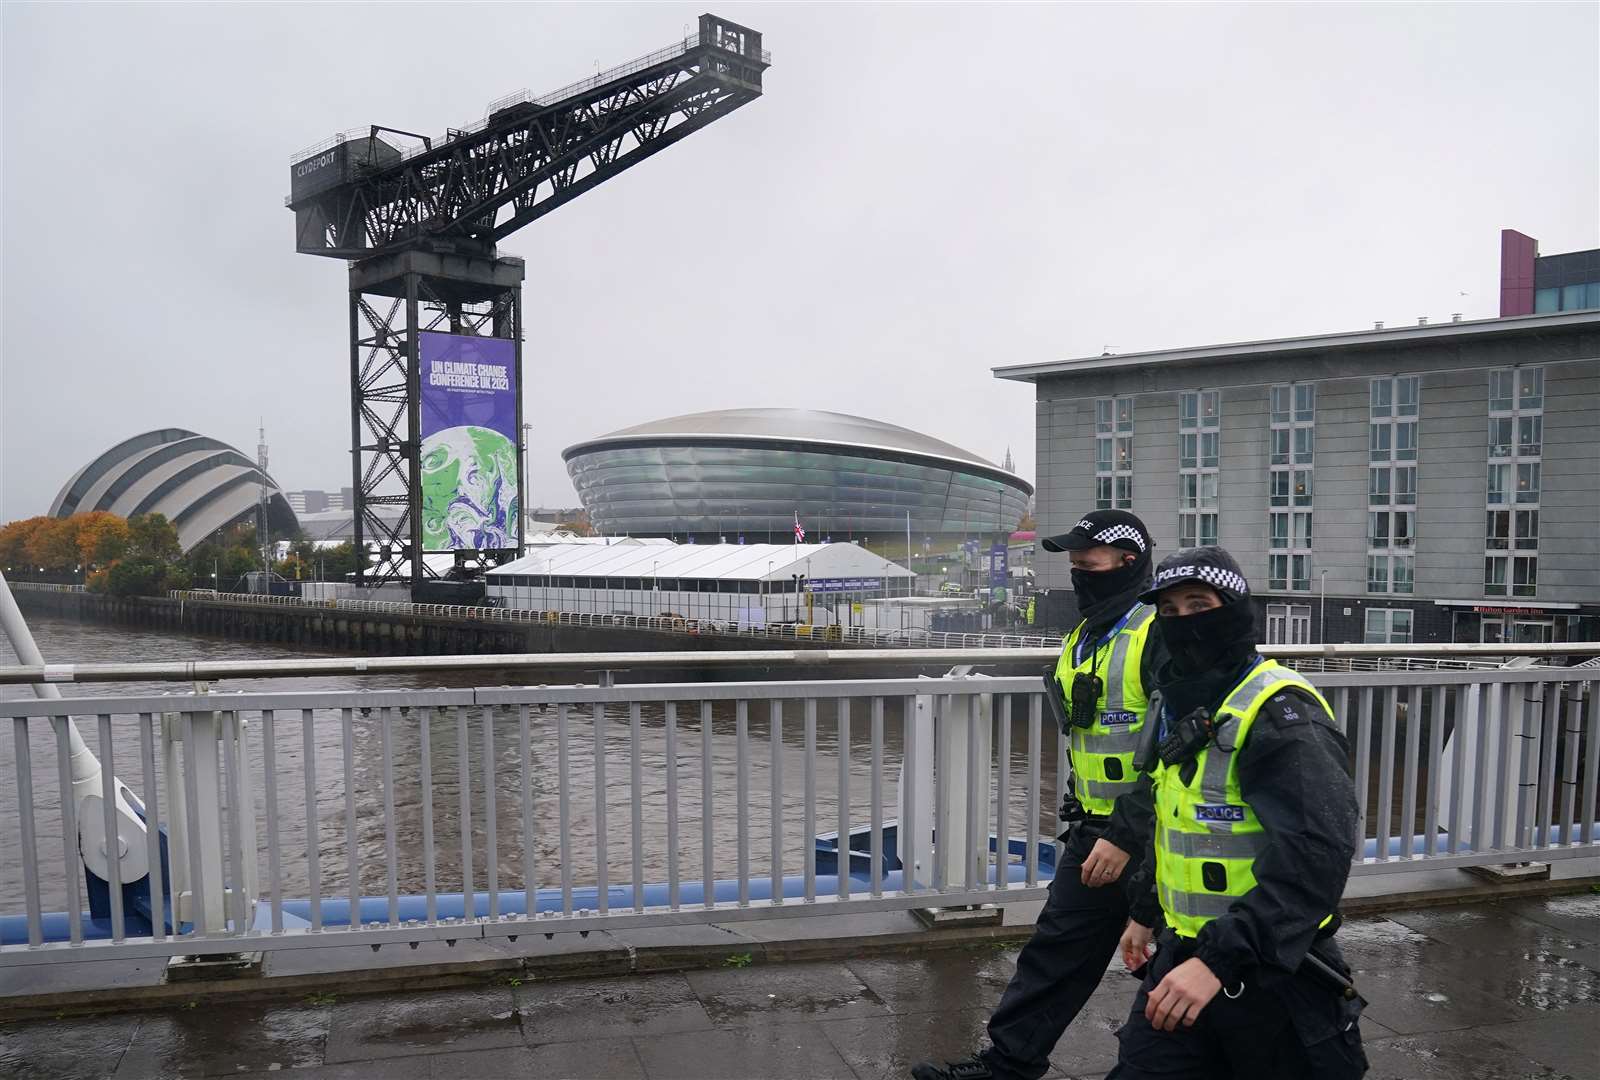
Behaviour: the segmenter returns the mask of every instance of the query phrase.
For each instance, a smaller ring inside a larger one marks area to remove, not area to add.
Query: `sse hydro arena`
[[[712,411],[653,421],[587,440],[566,449],[562,455],[579,497],[597,531],[610,535],[665,536],[702,541],[790,542],[797,515],[808,542],[860,540],[885,543],[892,552],[905,543],[908,511],[910,532],[919,549],[924,543],[1011,533],[1027,509],[1034,488],[1027,481],[947,442],[877,420],[823,411],[777,408]]]

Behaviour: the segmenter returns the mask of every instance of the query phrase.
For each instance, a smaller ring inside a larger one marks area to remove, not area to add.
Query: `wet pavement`
[[[0,1024],[0,1075],[21,1078],[123,1078],[213,1076],[407,1080],[411,1078],[850,1078],[906,1077],[917,1060],[965,1058],[981,1041],[985,1022],[1012,971],[1017,947],[980,942],[895,955],[768,964],[735,953],[714,969],[531,982],[507,973],[472,988],[356,996],[319,992],[289,1004],[193,1004],[156,1012]],[[1590,894],[1403,911],[1349,920],[1339,935],[1369,1006],[1362,1023],[1373,1078],[1385,1080],[1600,1080],[1600,895]],[[1116,966],[1053,1054],[1051,1077],[1100,1078],[1115,1062],[1115,1032],[1133,998],[1136,984]]]

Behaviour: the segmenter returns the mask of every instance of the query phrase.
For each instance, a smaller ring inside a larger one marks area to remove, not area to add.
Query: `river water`
[[[737,874],[739,850],[737,712],[733,702],[717,702],[711,716],[711,805],[707,816],[702,763],[704,732],[697,704],[679,706],[676,747],[679,823],[677,851],[668,850],[666,722],[662,705],[641,709],[638,792],[632,782],[634,744],[627,706],[608,706],[597,723],[590,706],[569,709],[567,867],[575,885],[593,883],[597,875],[596,730],[604,748],[605,861],[611,884],[633,880],[634,808],[638,806],[639,856],[645,882],[665,882],[674,856],[684,881],[703,876],[702,822],[711,818],[713,874],[722,879]],[[307,896],[314,859],[323,897],[349,893],[347,810],[354,803],[358,885],[367,896],[388,890],[388,848],[382,710],[349,712],[352,786],[346,784],[345,715],[334,708],[312,713],[315,800],[306,799],[303,717],[298,708],[274,712],[276,811],[281,856],[278,889],[287,898]],[[484,709],[394,710],[390,715],[396,877],[400,892],[421,892],[425,885],[421,748],[425,711],[430,753],[436,885],[442,893],[463,887],[460,713],[465,713],[473,884],[483,890],[487,862]],[[492,718],[496,828],[495,855],[501,889],[558,886],[562,875],[561,784],[555,707],[531,710],[528,764],[533,810],[532,867],[524,855],[521,729],[515,709],[497,711]],[[28,620],[47,663],[316,657],[330,654],[35,616]],[[43,910],[62,910],[66,898],[55,737],[37,720],[28,729]],[[752,878],[771,873],[773,761],[769,705],[762,700],[748,706],[745,848]],[[302,693],[372,689],[415,690],[512,684],[508,673],[473,673],[230,680],[213,691]],[[782,873],[803,871],[806,749],[801,702],[785,701],[780,732]],[[0,913],[20,912],[24,900],[14,731],[0,733]],[[1031,816],[1042,832],[1054,826],[1056,746],[1048,721],[1044,726],[1039,813],[1030,814],[1025,795],[1027,726],[1019,707],[1012,728],[1010,824],[1012,835],[1022,835]],[[839,789],[838,702],[817,701],[816,831],[831,831],[836,826]],[[870,702],[850,700],[848,807],[854,827],[871,821]],[[243,714],[256,817],[260,891],[270,895],[263,717],[254,711]],[[902,700],[884,700],[883,819],[894,819],[904,726]],[[112,762],[119,778],[143,795],[137,716],[113,716]],[[183,684],[129,683],[62,687],[66,697],[183,694]],[[85,738],[99,753],[94,704],[77,721]],[[165,775],[158,780],[163,821],[171,806]],[[0,718],[4,699],[27,695],[16,686],[0,688]],[[316,824],[308,852],[308,807],[314,804]],[[6,642],[0,639],[0,663],[16,662]]]

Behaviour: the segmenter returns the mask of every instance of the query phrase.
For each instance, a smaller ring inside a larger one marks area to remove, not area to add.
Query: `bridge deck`
[[[807,920],[591,935],[591,939],[502,945],[469,983],[449,978],[432,956],[387,948],[380,960],[360,945],[344,951],[351,972],[343,985],[307,978],[334,960],[322,949],[272,956],[260,992],[276,983],[277,1000],[246,991],[228,1000],[175,986],[151,989],[167,1006],[159,1010],[20,1020],[0,1025],[0,1074],[28,1077],[223,1075],[363,1078],[545,1076],[582,1077],[903,1077],[920,1057],[960,1057],[974,1047],[1014,965],[1017,927],[1032,917],[1032,908],[1008,912],[1008,928],[968,932],[960,948],[882,947],[917,935],[905,914],[848,916],[878,924],[842,927],[835,916],[825,932],[865,935],[844,941],[789,937]],[[1600,1079],[1600,896],[1590,892],[1352,917],[1340,936],[1370,1006],[1362,1024],[1374,1078],[1557,1077]],[[1094,998],[1055,1051],[1053,1077],[1102,1077],[1115,1061],[1115,1031],[1132,999],[1135,984],[1114,964]],[[414,991],[356,995],[354,991],[385,961],[410,970]],[[563,956],[589,973],[577,979],[548,979]],[[116,981],[149,984],[159,973],[128,968]],[[710,962],[720,952],[721,962],[697,970],[649,972],[648,968]],[[544,956],[536,972],[512,954]]]

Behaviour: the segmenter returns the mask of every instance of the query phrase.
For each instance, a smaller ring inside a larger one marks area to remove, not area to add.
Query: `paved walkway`
[[[289,1004],[194,1004],[139,1014],[17,1022],[0,1026],[0,1076],[36,1078],[225,1076],[331,1080],[516,1077],[639,1078],[900,1078],[919,1058],[964,1057],[982,1036],[984,1023],[1012,971],[1016,946],[979,942],[907,955],[745,966],[739,954],[711,970],[528,982],[507,973],[474,988],[358,996],[319,993]],[[1402,911],[1348,921],[1340,936],[1370,1006],[1362,1023],[1374,1078],[1400,1080],[1600,1079],[1600,894]],[[1115,1062],[1115,1031],[1133,998],[1134,982],[1114,967],[1054,1055],[1052,1077],[1100,1078]]]

